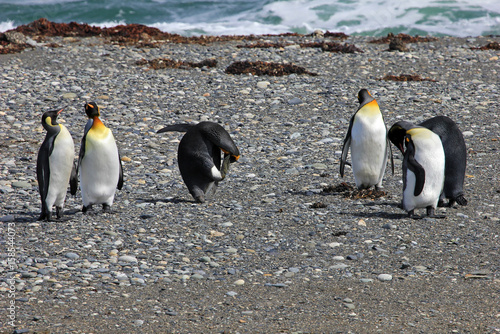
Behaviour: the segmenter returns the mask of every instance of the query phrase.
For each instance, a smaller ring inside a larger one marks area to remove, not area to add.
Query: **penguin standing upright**
[[[95,204],[102,204],[104,212],[109,212],[114,200],[116,189],[122,190],[123,182],[123,173],[122,166],[117,146],[111,130],[105,126],[99,118],[100,115],[99,108],[95,102],[90,102],[85,105],[85,111],[89,119],[85,127],[84,134],[82,139],[79,157],[80,182],[83,204],[82,210],[85,214]]]
[[[340,165],[340,173],[342,178],[344,175],[344,168],[347,163],[347,154],[351,146],[351,153],[352,167],[356,186],[360,189],[367,189],[374,185],[377,190],[382,187],[382,181],[386,167],[388,154],[390,154],[392,170],[394,172],[392,153],[387,137],[387,130],[377,102],[366,89],[361,89],[358,94],[358,98],[360,105],[357,111],[351,118],[347,134],[344,140]]]
[[[70,183],[70,191],[72,195],[76,194],[77,188],[77,175],[74,160],[75,153],[73,140],[70,133],[65,126],[57,122],[57,118],[61,111],[54,110],[45,112],[42,116],[42,125],[48,131],[38,153],[37,164],[37,177],[42,206],[41,213],[38,220],[46,219],[49,222],[52,218],[52,208],[55,204],[57,218],[61,218],[63,214],[64,203],[67,191],[68,183]]]
[[[465,141],[461,132],[456,123],[448,117],[444,116],[436,116],[418,124],[432,131],[440,137],[443,147],[445,155],[445,174],[444,187],[439,201],[438,206],[447,206],[451,207],[456,202],[461,205],[467,205],[467,201],[464,195],[463,186],[465,177],[466,165],[466,154],[467,156]],[[417,126],[409,122],[401,121],[394,124],[390,129],[388,134],[390,141],[404,153],[404,147],[403,145],[406,131]],[[446,197],[449,201],[447,205],[443,202]]]
[[[179,143],[178,152],[178,159],[179,169],[184,182],[191,194],[198,203],[205,203],[206,197],[214,193],[219,181],[223,180],[229,168],[229,164],[238,160],[240,156],[240,152],[227,131],[219,124],[212,122],[204,121],[195,125],[191,124],[176,124],[168,126],[157,131],[157,133],[172,131],[186,132]],[[221,151],[224,152],[224,159],[221,167]]]
[[[427,216],[435,217],[434,212],[437,206],[444,183],[445,155],[439,136],[427,128],[417,126],[406,131],[405,141],[406,149],[403,162],[403,196],[402,205],[404,210],[408,212],[408,217],[414,217],[414,209],[419,208],[427,208]]]

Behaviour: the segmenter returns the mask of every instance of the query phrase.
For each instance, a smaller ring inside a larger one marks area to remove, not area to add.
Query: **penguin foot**
[[[450,201],[447,205],[444,200],[440,199],[439,200],[437,206],[440,207],[451,207],[450,202],[451,204],[451,199]]]
[[[63,208],[61,207],[56,207],[56,215],[58,219],[62,218],[63,214]]]
[[[204,195],[197,195],[199,196],[195,196],[194,198],[197,203],[203,203],[205,202],[205,198]]]
[[[103,212],[107,213],[111,213],[111,209],[110,205],[109,205],[105,203],[102,205],[103,211]]]
[[[409,212],[408,210],[408,218],[416,219],[420,219],[422,217],[417,216],[414,214],[414,210],[410,210]]]
[[[466,206],[468,203],[467,199],[462,195],[464,194],[462,194],[458,196],[454,199],[459,205],[463,206]]]
[[[82,211],[84,214],[88,212],[90,210],[92,210],[92,204],[87,205],[89,206],[84,206],[82,207]]]
[[[428,206],[430,207],[427,207],[427,217],[431,218],[442,219],[446,217],[447,216],[441,215],[437,215],[435,214],[435,210],[432,206]]]

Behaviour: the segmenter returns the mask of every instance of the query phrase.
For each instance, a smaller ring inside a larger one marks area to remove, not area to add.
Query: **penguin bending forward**
[[[89,119],[85,127],[80,150],[78,164],[80,172],[80,183],[83,205],[82,211],[85,213],[95,204],[102,204],[104,212],[109,212],[113,203],[116,189],[121,190],[123,185],[123,172],[122,165],[117,146],[111,130],[105,126],[99,118],[100,115],[99,108],[95,102],[90,102],[85,105],[85,111]]]
[[[445,155],[439,136],[427,128],[417,126],[406,131],[405,141],[406,149],[403,162],[403,196],[402,205],[404,210],[408,212],[408,217],[415,218],[413,209],[420,208],[426,208],[428,217],[444,218],[441,216],[434,216],[434,210],[436,209],[444,183]]]
[[[219,124],[212,122],[205,121],[197,124],[176,124],[165,127],[156,132],[161,133],[171,131],[186,132],[179,143],[178,152],[178,159],[179,169],[184,182],[191,194],[198,203],[204,203],[206,198],[214,193],[219,181],[223,180],[229,168],[229,164],[237,161],[240,156],[239,150],[226,130]],[[224,159],[221,167],[221,150],[224,154]]]
[[[57,123],[57,118],[62,110],[54,110],[45,112],[42,116],[42,125],[47,131],[46,136],[39,150],[37,160],[37,177],[42,206],[40,215],[38,220],[46,219],[49,222],[52,218],[52,208],[55,204],[57,218],[61,218],[63,214],[64,203],[67,191],[68,183],[70,183],[70,193],[75,196],[77,189],[77,175],[74,160],[75,153],[74,148],[74,143],[70,133],[64,125]]]
[[[394,168],[391,148],[387,138],[387,131],[382,114],[376,101],[366,89],[361,89],[358,94],[358,98],[360,105],[357,111],[351,118],[347,134],[344,140],[340,165],[340,176],[344,177],[344,168],[347,163],[347,155],[350,147],[351,153],[352,167],[356,186],[360,189],[367,189],[374,185],[377,190],[381,188],[387,162],[388,153],[391,159],[392,172],[394,173]]]
[[[432,131],[440,137],[443,147],[445,155],[445,173],[444,188],[439,201],[438,206],[453,206],[455,202],[461,205],[467,205],[467,201],[464,195],[463,187],[466,168],[466,154],[467,156],[465,141],[461,132],[456,123],[448,117],[444,116],[436,116],[418,124]],[[404,140],[407,130],[417,126],[413,124],[405,121],[401,121],[394,124],[390,129],[388,135],[391,142],[404,154]],[[447,205],[443,202],[446,197],[449,201]]]

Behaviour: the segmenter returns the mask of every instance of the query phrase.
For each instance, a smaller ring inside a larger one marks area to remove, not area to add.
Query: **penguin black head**
[[[44,128],[48,129],[48,127],[53,127],[58,125],[57,120],[58,115],[62,112],[63,109],[59,109],[61,110],[53,110],[45,112],[42,116],[42,124],[44,127]]]
[[[373,100],[375,100],[374,99],[367,89],[361,89],[358,93],[358,100],[361,106],[362,105],[363,105]]]
[[[90,118],[99,117],[100,115],[99,109],[98,105],[94,102],[89,102],[85,104],[85,111],[88,117]]]
[[[404,147],[405,143],[405,138],[407,130],[408,130],[415,127],[415,125],[409,122],[403,121],[399,121],[392,125],[388,132],[388,138],[404,155],[405,151]]]

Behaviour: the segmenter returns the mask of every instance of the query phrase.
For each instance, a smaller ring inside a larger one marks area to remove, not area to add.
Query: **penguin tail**
[[[195,126],[196,125],[184,123],[186,124],[175,124],[167,126],[157,131],[157,133],[170,132],[174,131],[181,132],[186,132],[191,128]]]
[[[462,206],[466,206],[468,203],[467,199],[465,198],[463,194],[460,195],[455,198],[455,200],[458,204]]]
[[[74,160],[73,166],[70,177],[70,191],[71,195],[76,195],[77,190],[78,186],[78,168],[76,163]]]

